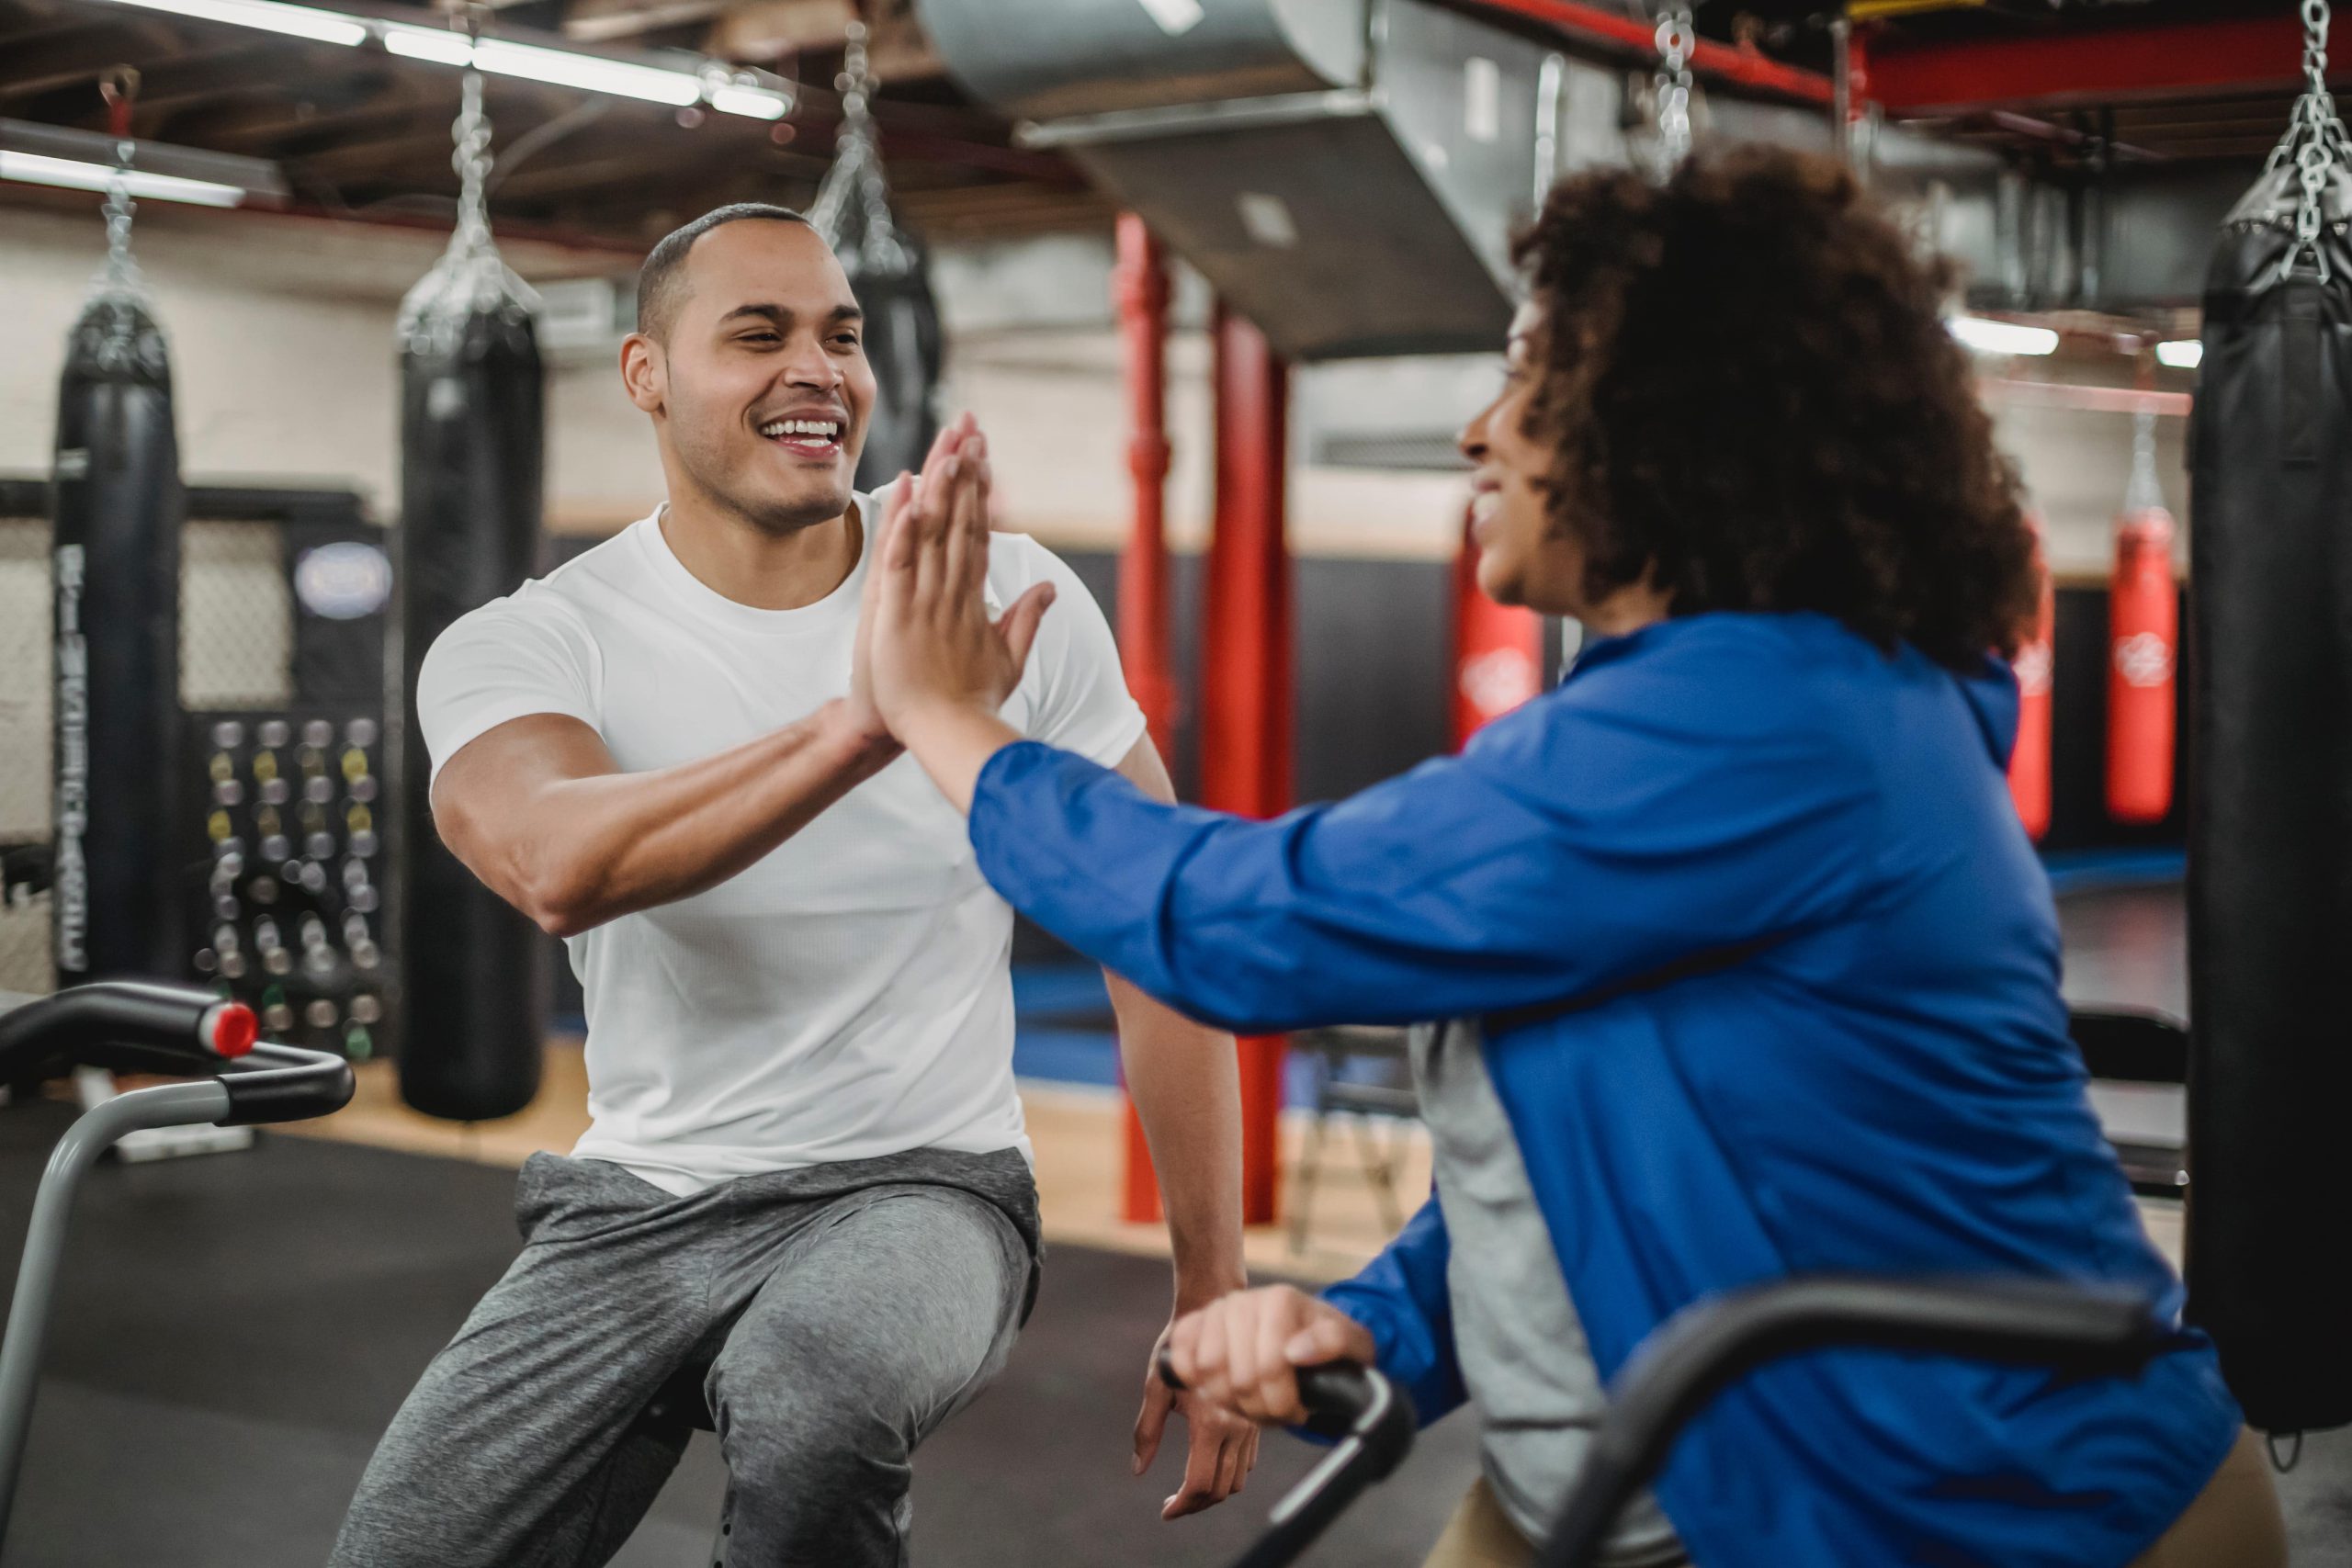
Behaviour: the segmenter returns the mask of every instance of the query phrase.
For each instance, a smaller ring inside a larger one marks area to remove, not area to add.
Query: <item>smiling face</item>
[[[633,401],[653,417],[675,503],[682,490],[775,536],[839,518],[846,510],[875,397],[875,379],[863,347],[862,315],[843,273],[826,243],[805,223],[753,218],[722,224],[695,238],[679,272],[680,297],[652,334],[633,334],[623,347],[623,375]]]
[[[1571,539],[1554,527],[1547,514],[1545,483],[1553,454],[1525,430],[1540,372],[1534,357],[1543,321],[1538,307],[1522,304],[1511,323],[1507,347],[1504,385],[1495,400],[1468,423],[1459,438],[1459,448],[1474,466],[1471,533],[1479,551],[1477,579],[1481,591],[1499,604],[1528,606],[1548,614],[1578,615],[1582,610],[1582,556]]]

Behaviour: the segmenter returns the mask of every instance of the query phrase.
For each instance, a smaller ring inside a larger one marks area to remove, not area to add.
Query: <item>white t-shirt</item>
[[[910,756],[901,756],[742,873],[704,893],[605,923],[566,942],[585,993],[591,1125],[573,1153],[613,1162],[680,1196],[741,1175],[930,1148],[978,1153],[1028,1146],[1012,1071],[1011,910],[979,875],[964,823]],[[569,714],[594,728],[622,771],[650,771],[704,758],[799,720],[847,690],[866,554],[835,592],[806,608],[770,612],[729,601],[694,577],[668,547],[656,514],[454,623],[432,646],[418,680],[417,710],[435,773],[467,743],[502,723],[534,713]],[[1114,766],[1145,733],[1145,719],[1125,686],[1111,628],[1068,565],[1024,536],[992,535],[987,596],[1000,609],[1041,578],[1058,587],[1004,717],[1023,733]],[[872,497],[858,498],[865,518],[882,515]]]

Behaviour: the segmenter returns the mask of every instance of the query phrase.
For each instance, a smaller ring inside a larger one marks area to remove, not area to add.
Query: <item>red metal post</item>
[[[1543,618],[1526,608],[1499,604],[1480,590],[1476,578],[1479,549],[1469,534],[1467,516],[1453,574],[1453,740],[1457,750],[1478,729],[1537,694],[1543,683]]]
[[[1285,538],[1287,369],[1255,327],[1220,304],[1214,314],[1216,511],[1204,594],[1199,715],[1201,801],[1212,808],[1261,818],[1276,815],[1291,802],[1294,671],[1291,570]],[[1283,1100],[1285,1040],[1279,1035],[1240,1041],[1245,1224],[1266,1224],[1275,1222],[1279,1183],[1278,1126]]]
[[[1164,497],[1171,450],[1166,434],[1164,389],[1170,286],[1162,248],[1138,214],[1125,213],[1117,224],[1118,265],[1113,276],[1125,347],[1125,376],[1132,430],[1127,457],[1134,486],[1134,521],[1120,567],[1117,620],[1122,659],[1130,688],[1145,713],[1154,740],[1164,757],[1171,753],[1176,702],[1168,615],[1168,558],[1164,528]]]
[[[1171,671],[1163,504],[1170,454],[1165,425],[1164,389],[1169,280],[1162,248],[1139,215],[1125,212],[1118,220],[1114,292],[1122,330],[1132,432],[1128,449],[1135,506],[1132,528],[1120,564],[1117,624],[1122,660],[1130,689],[1146,715],[1151,738],[1164,758],[1172,754],[1176,691]],[[1161,1218],[1160,1198],[1141,1123],[1130,1102],[1125,1114],[1123,1217],[1133,1223],[1151,1223]]]

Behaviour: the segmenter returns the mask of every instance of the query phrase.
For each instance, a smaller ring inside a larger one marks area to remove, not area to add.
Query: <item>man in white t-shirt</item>
[[[960,818],[888,736],[869,701],[860,632],[876,535],[893,510],[986,508],[987,447],[967,418],[882,502],[850,488],[874,394],[853,292],[822,240],[784,209],[723,208],[668,236],[647,259],[622,379],[656,430],[670,499],[656,514],[453,625],[430,649],[416,694],[439,831],[484,883],[567,942],[586,997],[591,1126],[570,1157],[533,1156],[519,1183],[525,1251],[424,1373],[369,1463],[332,1561],[339,1568],[579,1568],[608,1561],[648,1507],[687,1440],[683,1424],[639,1419],[650,1399],[682,1368],[699,1365],[730,1473],[726,1550],[738,1564],[884,1568],[907,1562],[909,1455],[1001,1368],[1035,1286],[1035,1195],[1012,1070],[1011,913],[978,874]],[[1160,1008],[1113,976],[1125,1066],[1167,1191],[1179,1313],[1241,1284],[1237,1076],[1230,1041]],[[1025,733],[1119,767],[1148,791],[1170,794],[1100,612],[1067,566],[1024,536],[991,536],[988,592],[1035,642],[1007,716]],[[1191,1453],[1170,1518],[1230,1495],[1255,1459],[1250,1427],[1184,1399]],[[1173,1398],[1148,1373],[1133,1469],[1148,1464]]]

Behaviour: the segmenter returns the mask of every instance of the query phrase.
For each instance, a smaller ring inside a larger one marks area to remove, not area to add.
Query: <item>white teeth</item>
[[[837,438],[841,427],[836,422],[802,420],[773,422],[761,427],[763,436],[806,435],[830,440]]]

